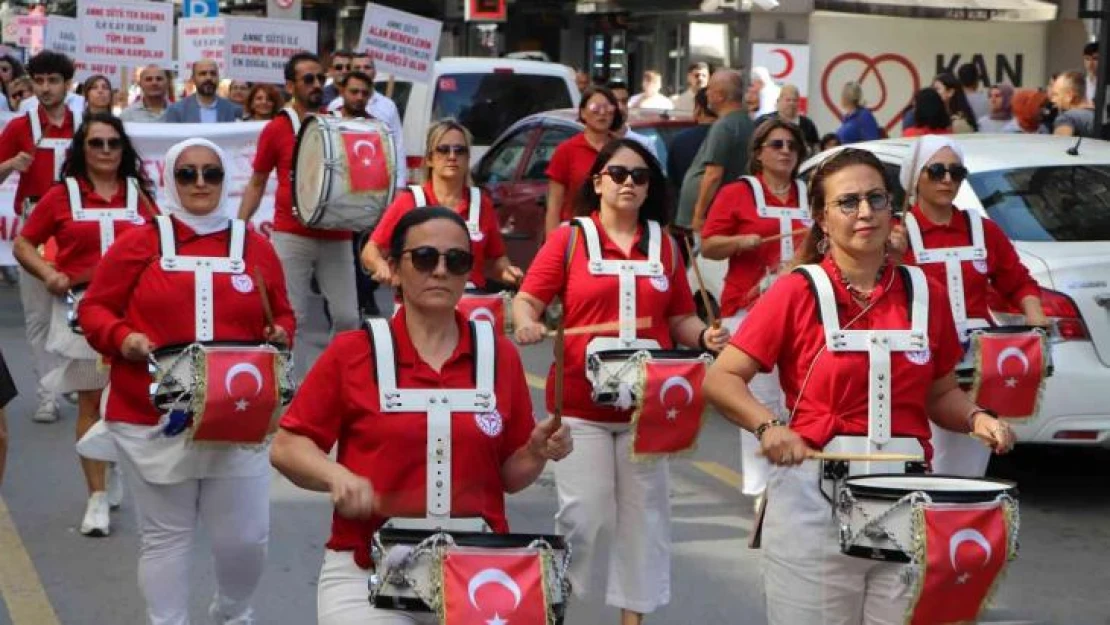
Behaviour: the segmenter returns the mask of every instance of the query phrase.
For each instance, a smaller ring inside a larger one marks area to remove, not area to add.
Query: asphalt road
[[[113,515],[113,535],[104,539],[85,539],[76,531],[86,500],[72,444],[75,408],[66,404],[62,421],[47,425],[31,423],[33,377],[15,288],[0,286],[0,346],[23,394],[7,408],[12,444],[0,500],[0,625],[107,625],[144,623],[143,603],[136,585],[137,537],[131,501]],[[1018,481],[1021,489],[1021,555],[1010,569],[987,619],[992,622],[1074,625],[1110,625],[1110,450],[1025,448],[991,467],[992,474]],[[696,455],[671,463],[674,549],[672,602],[647,622],[676,625],[765,623],[759,586],[759,554],[745,547],[752,520],[752,502],[737,493],[739,473],[736,430],[717,416],[708,419]],[[298,489],[274,473],[272,493],[272,530],[268,566],[255,602],[259,624],[304,625],[315,623],[315,585],[331,510],[323,496]],[[552,532],[555,495],[550,477],[545,474],[536,485],[509,499],[511,521],[516,531]],[[198,625],[214,590],[211,563],[203,540],[195,551],[192,602]],[[618,622],[614,609],[580,602],[573,607],[567,623],[589,625]],[[525,366],[538,382],[550,362],[549,346],[523,350]],[[304,347],[314,356],[327,339],[319,320]],[[532,398],[540,406],[541,392],[535,387]]]

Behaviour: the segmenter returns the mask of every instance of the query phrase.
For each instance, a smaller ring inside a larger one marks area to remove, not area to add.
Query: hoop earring
[[[829,248],[829,240],[826,234],[816,244],[816,249],[819,254],[823,256],[827,255]]]

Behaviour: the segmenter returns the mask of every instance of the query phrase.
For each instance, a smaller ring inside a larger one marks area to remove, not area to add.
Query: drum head
[[[553,550],[566,550],[566,544],[564,538],[558,535],[528,534],[505,534],[474,532],[442,532],[450,535],[457,546],[463,547],[508,548],[523,548],[538,540],[545,541]],[[378,532],[379,538],[383,544],[417,544],[438,531],[382,528]]]
[[[971,478],[943,475],[871,475],[851,477],[846,480],[846,485],[854,496],[876,499],[897,500],[912,492],[923,492],[929,495],[934,502],[951,503],[971,503],[989,501],[1001,494],[1016,495],[1016,483],[986,478]]]
[[[319,119],[315,117],[310,117],[305,120],[298,136],[293,160],[293,187],[294,213],[304,224],[312,224],[317,218],[317,212],[325,200],[329,191],[326,187],[327,178],[323,164],[331,156],[332,148],[328,134],[324,132]]]
[[[647,352],[654,360],[691,360],[699,356],[701,352],[690,350],[637,349],[619,349],[615,350],[606,350],[594,352],[594,355],[602,361],[624,361],[629,359],[634,355],[640,352]]]

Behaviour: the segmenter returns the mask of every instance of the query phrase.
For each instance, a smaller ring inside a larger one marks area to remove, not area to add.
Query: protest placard
[[[16,45],[27,50],[28,55],[34,55],[43,49],[44,43],[44,33],[47,19],[46,15],[20,15],[15,18],[16,28]]]
[[[193,63],[202,60],[211,60],[217,63],[221,76],[227,76],[225,45],[225,23],[223,18],[201,18],[181,18],[178,23],[178,55],[179,69],[182,75],[191,75]]]
[[[375,62],[376,71],[380,74],[388,74],[415,81],[432,81],[442,26],[441,22],[368,2],[365,10],[358,51],[369,51]]]
[[[79,35],[77,19],[58,15],[51,15],[46,18],[44,48],[62,53],[73,59],[76,71],[74,81],[79,83],[94,75],[103,75],[107,77],[115,88],[120,88],[121,84],[123,68],[117,63],[91,62],[84,61],[79,53]]]
[[[127,66],[142,66],[153,64],[168,68],[173,68],[172,47],[175,4],[164,2],[121,2],[109,0],[78,0],[77,16],[79,37],[79,58],[86,62],[117,63]]]
[[[302,51],[317,52],[317,22],[311,21],[239,17],[224,17],[224,37],[227,68],[226,77],[237,80],[278,84],[284,83],[284,66],[291,56]]]

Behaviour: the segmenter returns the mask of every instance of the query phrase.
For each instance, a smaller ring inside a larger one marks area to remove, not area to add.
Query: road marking
[[[729,468],[716,462],[702,461],[693,461],[689,463],[697,469],[721,482],[734,488],[740,488],[742,481],[742,475]]]
[[[530,373],[526,373],[526,378],[528,385],[538,390],[545,390],[546,384],[546,378]]]
[[[0,555],[0,597],[4,602],[13,625],[60,625],[60,622],[49,600],[36,570],[24,546],[4,501],[0,497]]]

